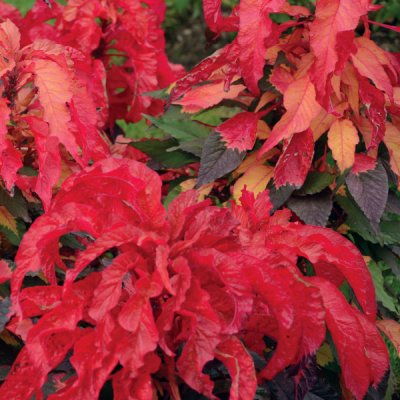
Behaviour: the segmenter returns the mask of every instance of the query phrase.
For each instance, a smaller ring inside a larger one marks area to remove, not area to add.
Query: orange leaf
[[[15,57],[20,47],[20,34],[18,29],[13,22],[8,19],[0,25],[0,41],[1,45],[0,52],[0,75],[3,76],[7,72],[11,70],[15,67]]]
[[[389,151],[390,157],[390,163],[391,167],[398,177],[400,174],[400,130],[396,126],[389,122],[386,122],[386,130],[385,135],[383,140],[387,147]]]
[[[67,105],[71,100],[73,94],[71,86],[71,78],[67,70],[62,68],[57,63],[44,60],[34,60],[35,80],[35,84],[38,88],[39,92],[39,99],[43,107],[44,115],[44,119],[49,125],[50,131],[50,135],[58,137],[60,141],[77,161],[79,161],[78,151],[79,147],[73,134],[69,127],[69,123],[71,119]]]
[[[345,85],[347,85],[347,94],[348,102],[352,110],[357,117],[359,114],[359,82],[356,75],[354,68],[350,63],[347,63],[343,72],[342,76],[342,80]]]
[[[395,87],[393,88],[394,92],[394,102],[396,106],[400,107],[400,87]]]
[[[313,119],[319,114],[321,107],[316,100],[316,95],[315,88],[308,75],[306,75],[290,84],[284,95],[284,105],[287,111],[280,120],[274,127],[269,138],[262,148],[260,153],[263,154],[279,143],[281,140],[290,138],[295,133],[302,132],[308,129]]]
[[[222,80],[221,82],[208,84],[195,88],[188,93],[181,99],[173,103],[183,106],[182,111],[188,113],[195,113],[218,104],[224,99],[234,99],[245,89],[245,85],[231,85],[229,91],[225,91],[224,87],[225,83]]]
[[[390,98],[393,98],[393,87],[387,73],[385,72],[384,66],[390,68],[392,67],[384,51],[377,46],[374,42],[364,37],[361,37],[356,39],[357,52],[352,55],[352,61],[355,67],[360,74],[365,77],[372,80],[377,88],[386,92]]]
[[[252,167],[264,164],[268,159],[268,157],[269,153],[260,158],[257,157],[257,152],[256,152],[249,154],[240,165],[233,173],[234,178],[238,177],[244,173]]]
[[[235,183],[233,190],[233,196],[236,201],[238,201],[242,195],[242,191],[246,185],[247,190],[254,193],[255,197],[260,193],[265,190],[267,185],[273,176],[274,169],[270,166],[260,165],[256,165],[247,170],[243,176]]]
[[[319,95],[324,98],[326,91],[326,83],[330,74],[334,72],[340,57],[338,53],[338,45],[345,42],[349,49],[353,44],[349,42],[347,36],[343,36],[344,32],[351,32],[357,27],[360,17],[368,12],[368,1],[319,0],[316,6],[316,17],[310,28],[310,42],[311,48],[315,56],[315,61],[311,72],[313,81],[316,85]]]
[[[256,112],[260,111],[263,107],[278,97],[278,95],[274,93],[270,92],[266,92],[264,93],[263,93],[255,110],[255,112]]]
[[[341,85],[341,77],[338,75],[334,74],[331,79],[331,83],[333,91],[335,94],[338,100],[340,101],[342,100]]]
[[[267,123],[262,120],[259,120],[257,126],[257,130],[256,134],[257,138],[261,139],[265,139],[264,140],[268,138],[271,132],[271,130],[267,124]]]
[[[205,199],[208,194],[209,196],[209,194],[213,188],[215,182],[211,182],[200,187],[197,191],[199,195],[198,200],[201,201]],[[188,179],[180,184],[181,191],[184,192],[191,190],[196,186],[197,180],[198,179]]]
[[[359,142],[359,138],[357,130],[351,121],[346,119],[344,120],[338,120],[334,122],[329,131],[328,136],[328,145],[332,152],[333,157],[336,161],[341,172],[351,167],[354,164],[356,144]]]
[[[286,92],[287,89],[290,84],[293,83],[294,79],[293,75],[292,75],[288,69],[281,67],[283,66],[277,66],[279,67],[275,67],[273,71],[269,80],[276,89],[282,93]]]
[[[328,131],[331,126],[335,120],[335,116],[334,116],[326,111],[325,109],[321,108],[320,112],[319,113],[316,118],[312,121],[311,126],[311,130],[313,134],[314,140],[315,141],[316,141],[327,131]]]
[[[400,324],[393,320],[381,320],[376,322],[379,328],[390,340],[394,345],[400,357]]]

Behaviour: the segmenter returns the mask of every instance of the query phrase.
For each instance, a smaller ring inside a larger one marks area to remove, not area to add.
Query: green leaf
[[[374,254],[372,258],[383,261],[386,269],[382,271],[384,276],[390,275],[394,275],[400,278],[400,261],[399,256],[396,252],[396,247],[389,249],[388,247],[374,246],[373,251]]]
[[[219,125],[224,121],[234,116],[243,110],[238,107],[230,107],[222,106],[218,107],[212,108],[202,111],[191,118],[197,121],[202,122],[209,125],[215,126]]]
[[[385,343],[389,353],[390,363],[390,373],[388,381],[388,387],[385,395],[384,400],[392,400],[396,398],[392,395],[399,393],[400,389],[400,360],[397,349],[391,341],[385,336],[384,337]]]
[[[7,191],[0,187],[0,206],[4,206],[14,217],[19,218],[26,222],[32,222],[28,212],[28,208],[27,203],[22,194],[20,190],[16,188],[12,197]]]
[[[310,195],[315,194],[320,192],[330,185],[334,180],[334,176],[330,174],[323,172],[310,172],[307,177],[303,185],[296,193],[298,195]]]
[[[201,156],[201,151],[205,140],[210,133],[210,128],[206,127],[206,126],[192,120],[184,114],[177,114],[176,111],[171,111],[158,119],[148,115],[144,115],[146,119],[147,119],[164,132],[169,135],[178,140],[180,144],[177,148],[193,153],[197,156]]]
[[[391,367],[388,382],[388,383],[385,395],[384,400],[392,400],[395,398],[394,396],[398,391],[400,384],[399,385],[399,380],[394,373],[392,368]]]
[[[383,219],[380,223],[379,228],[380,226],[380,232],[378,235],[381,244],[392,245],[398,245],[400,242],[400,236],[399,221],[391,219],[385,219],[386,215],[384,213]]]
[[[166,89],[160,89],[162,90],[158,90],[147,92],[145,92],[141,95],[145,96],[148,96],[156,99],[167,100],[169,96]]]
[[[168,149],[168,151],[181,150],[192,154],[198,157],[201,157],[202,152],[204,145],[205,140],[203,139],[194,139],[194,140],[182,143],[178,146]]]
[[[170,168],[179,168],[185,165],[199,161],[199,159],[192,155],[181,150],[169,151],[168,150],[179,145],[179,143],[174,139],[168,139],[163,141],[157,140],[147,140],[139,142],[131,142],[130,145],[136,148],[149,156],[154,160],[160,163],[165,167]]]
[[[9,297],[0,300],[0,332],[2,331],[9,320],[9,319],[8,315],[10,310],[11,302]]]
[[[350,285],[347,281],[344,281],[340,287],[340,291],[341,291],[348,302],[349,302],[354,299],[354,293]]]
[[[81,251],[85,249],[85,247],[77,238],[78,235],[77,235],[73,233],[69,233],[60,237],[60,243],[64,246],[68,247],[72,249],[76,249],[81,250]]]
[[[31,176],[38,176],[38,171],[31,167],[27,166],[23,166],[18,170],[18,174],[22,175]]]
[[[163,117],[157,119],[150,116],[144,116],[148,119],[155,125],[166,133],[175,138],[179,141],[190,141],[194,139],[203,138],[205,139],[210,133],[210,128],[189,119],[185,120],[181,119],[179,120],[175,119],[171,119]]]
[[[340,196],[336,196],[335,199],[346,213],[347,217],[345,223],[349,226],[351,230],[359,234],[364,240],[374,243],[379,243],[375,235],[374,231],[369,222],[368,219],[354,201],[348,197]]]
[[[5,2],[10,4],[17,8],[21,13],[21,14],[25,15],[33,6],[35,2],[35,0],[5,0]]]
[[[384,214],[380,223],[377,228],[373,227],[368,219],[350,196],[346,197],[342,196],[336,196],[336,200],[346,213],[347,215],[346,223],[350,228],[353,231],[360,235],[364,239],[372,243],[383,245],[398,245],[400,242],[399,217],[393,214],[385,213]]]
[[[169,182],[169,190],[168,194],[164,199],[163,203],[164,207],[168,209],[170,203],[181,193],[182,189],[181,185],[179,185],[187,179],[188,178],[183,178],[181,177]]]
[[[123,130],[125,137],[133,139],[156,138],[164,138],[164,133],[157,129],[153,129],[148,126],[145,119],[143,119],[136,123],[128,123],[123,120],[117,120],[116,122],[119,127]]]
[[[10,213],[6,207],[0,205],[0,231],[4,234],[11,244],[18,246],[20,242],[25,231],[25,226],[22,222],[18,220]]]
[[[372,276],[376,292],[377,301],[379,301],[384,307],[393,312],[397,313],[399,309],[399,305],[398,301],[390,296],[386,291],[384,285],[384,278],[382,274],[382,269],[381,265],[384,263],[380,262],[377,264],[371,260],[368,264],[368,266]]]
[[[205,184],[212,182],[236,169],[244,159],[246,152],[239,152],[239,151],[226,148],[224,144],[220,139],[219,133],[212,132],[206,140],[204,146],[201,157],[199,173],[197,184],[197,188]]]
[[[399,278],[393,275],[387,275],[389,276],[385,276],[384,286],[388,293],[393,297],[399,300],[400,296],[400,282]]]
[[[11,368],[7,366],[3,365],[1,366],[0,367],[0,381],[4,381],[8,375]]]
[[[18,247],[26,230],[25,225],[21,222],[17,220],[16,223],[17,227],[18,235],[16,234],[12,231],[3,226],[0,226],[0,230],[6,237],[11,244]]]

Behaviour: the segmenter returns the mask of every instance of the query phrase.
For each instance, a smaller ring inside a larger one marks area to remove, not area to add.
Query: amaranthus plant
[[[12,319],[7,328],[21,336],[25,343],[0,391],[0,397],[42,398],[42,388],[50,378],[59,382],[48,399],[95,399],[107,381],[111,379],[115,399],[152,399],[160,391],[177,398],[181,381],[208,398],[215,398],[210,377],[202,372],[207,363],[215,359],[225,365],[232,379],[230,399],[253,399],[257,386],[257,378],[272,379],[277,373],[315,353],[324,341],[328,329],[337,349],[345,384],[358,399],[362,399],[371,384],[378,385],[389,366],[386,347],[375,326],[376,302],[372,280],[362,256],[350,242],[331,230],[290,222],[290,211],[282,210],[269,217],[272,207],[266,191],[256,196],[244,190],[240,205],[233,204],[231,209],[212,206],[209,201],[199,202],[197,191],[187,191],[173,201],[166,212],[160,201],[161,181],[157,174],[138,162],[110,158],[75,174],[66,180],[47,213],[37,219],[23,238],[16,259],[17,266],[11,277]],[[263,358],[265,335],[275,340],[278,346],[266,367],[257,371],[250,353]],[[349,305],[338,288],[345,279],[351,285],[361,309]],[[298,267],[298,256],[309,260],[315,272],[313,277],[305,276]],[[44,283],[26,286],[23,281],[27,274],[36,276]]]
[[[400,156],[400,56],[383,50],[371,38],[369,14],[379,8],[368,0],[321,0],[294,5],[287,0],[241,0],[231,5],[230,12],[222,12],[222,0],[203,0],[204,15],[213,43],[223,36],[229,43],[188,72],[168,62],[162,25],[166,14],[163,0],[72,0],[64,2],[39,0],[23,17],[15,7],[0,2],[0,220],[0,399],[88,399],[144,400],[157,399],[321,399],[393,397],[400,374],[399,341],[400,282],[398,276],[400,250],[398,184]]]

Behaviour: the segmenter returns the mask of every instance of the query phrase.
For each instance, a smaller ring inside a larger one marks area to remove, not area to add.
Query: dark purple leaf
[[[8,316],[10,308],[10,303],[11,305],[10,298],[8,297],[3,299],[0,302],[0,332],[2,331],[9,320],[9,316]]]
[[[313,195],[289,198],[287,205],[300,219],[306,223],[311,225],[326,226],[333,206],[332,195],[330,191],[324,191],[324,192]]]
[[[388,197],[388,193],[389,189],[388,184],[388,178],[385,170],[380,161],[378,163],[376,169],[356,175],[351,173],[346,177],[346,182],[350,193],[361,209],[374,226],[378,224],[382,216],[385,209]]]
[[[220,136],[216,133],[211,133],[205,141],[200,163],[200,167],[197,185],[195,186],[199,187],[215,180],[229,173],[239,166],[247,152],[240,152],[236,150],[228,149],[220,139]]]
[[[388,213],[395,214],[399,214],[400,216],[400,199],[393,193],[389,193],[388,198],[385,209],[385,212]]]
[[[272,184],[272,185],[269,189],[269,196],[271,201],[273,205],[273,209],[272,212],[274,212],[282,206],[283,206],[293,193],[295,189],[295,187],[291,185],[281,186],[278,190],[275,185],[276,184]]]

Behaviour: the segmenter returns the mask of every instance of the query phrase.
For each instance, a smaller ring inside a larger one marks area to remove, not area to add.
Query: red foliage
[[[34,318],[39,320],[28,330],[25,344],[0,392],[0,397],[39,395],[50,372],[72,351],[71,362],[76,372],[51,399],[96,398],[107,379],[112,379],[116,399],[136,398],[148,400],[160,385],[173,394],[178,376],[194,389],[212,399],[213,383],[202,371],[206,363],[216,358],[225,364],[234,381],[231,390],[231,398],[252,398],[256,390],[255,367],[247,351],[262,352],[264,335],[277,340],[276,351],[265,369],[259,372],[259,377],[270,379],[283,369],[317,350],[323,341],[328,327],[337,347],[346,384],[360,400],[370,385],[379,383],[388,366],[388,358],[385,346],[374,325],[376,306],[373,283],[362,257],[351,243],[333,231],[289,222],[290,214],[285,209],[270,217],[271,204],[265,191],[255,199],[251,193],[244,191],[240,206],[232,204],[232,209],[213,207],[208,201],[198,202],[198,192],[192,191],[183,193],[171,203],[167,213],[160,202],[161,180],[157,174],[138,162],[109,158],[73,175],[66,180],[47,213],[37,219],[24,237],[16,258],[17,267],[13,274],[11,284],[15,316],[11,325],[16,329]],[[364,313],[348,304],[330,278],[339,274],[349,282]],[[82,249],[69,253],[58,245],[61,236],[76,232]],[[305,257],[314,265],[317,277],[305,277],[296,266],[298,257]],[[41,273],[50,285],[25,288],[23,282],[25,275]],[[107,251],[112,253],[111,259],[103,256]]]
[[[141,113],[154,114],[162,112],[162,102],[141,94],[164,88],[176,79],[175,71],[182,71],[181,67],[170,65],[165,54],[165,46],[164,33],[161,27],[165,14],[165,6],[163,1],[115,0],[77,0],[68,2],[64,7],[56,3],[50,8],[42,1],[38,1],[33,8],[19,23],[26,43],[50,37],[56,42],[81,51],[89,61],[95,64],[97,59],[106,73],[104,79],[93,80],[94,85],[106,81],[107,97],[107,104],[102,105],[103,112],[109,114],[111,127],[116,119],[123,118],[130,121],[141,120]],[[56,20],[52,25],[44,23],[52,19]]]
[[[69,1],[64,7],[55,2],[51,8],[39,0],[23,19],[12,6],[2,5],[0,16],[5,20],[0,26],[0,51],[2,59],[0,69],[2,99],[0,103],[0,174],[9,190],[16,184],[25,192],[35,191],[47,209],[50,204],[53,189],[61,179],[78,168],[105,157],[109,154],[108,144],[100,129],[113,128],[116,119],[123,118],[129,121],[136,121],[142,118],[142,113],[155,114],[162,112],[163,102],[142,94],[165,87],[175,79],[174,68],[169,64],[164,51],[165,45],[161,24],[164,18],[165,7],[162,1],[149,1],[147,6],[141,1]],[[38,170],[37,178],[18,175],[18,171],[24,166]],[[51,19],[56,21],[52,24],[46,23]]]
[[[291,5],[285,0],[242,0],[229,17],[223,17],[220,10],[221,1],[203,0],[205,15],[209,28],[218,35],[225,31],[238,31],[237,35],[233,41],[202,62],[177,82],[171,95],[171,101],[177,104],[185,104],[187,97],[194,103],[198,85],[206,83],[210,85],[224,81],[227,99],[234,100],[243,109],[247,119],[260,119],[273,112],[274,125],[271,133],[257,154],[261,157],[274,147],[282,150],[278,166],[273,173],[277,187],[289,184],[300,187],[310,169],[313,152],[310,136],[316,141],[333,126],[343,123],[345,128],[340,136],[326,144],[326,152],[331,150],[341,172],[353,165],[356,146],[360,136],[365,146],[364,154],[377,159],[377,147],[385,138],[385,131],[390,128],[386,118],[389,114],[395,126],[399,130],[399,101],[395,94],[400,84],[400,65],[394,54],[385,51],[371,40],[367,16],[368,12],[374,9],[370,0],[359,0],[351,2],[342,0],[321,0],[316,3],[315,15],[306,8]],[[215,129],[221,132],[227,147],[231,149],[249,150],[256,143],[253,129],[240,128],[235,116]],[[307,145],[307,155],[299,161],[300,175],[292,177],[294,161],[287,162],[287,141]],[[273,13],[286,14],[287,20],[280,24],[273,22]],[[361,21],[365,23],[363,35],[357,37],[356,29]],[[235,96],[230,87],[236,88],[243,83],[247,86]],[[391,164],[397,164],[397,154],[391,154]],[[276,153],[265,158],[273,164]],[[184,108],[183,112],[194,112],[188,108]]]
[[[83,55],[70,47],[64,47],[46,39],[40,40],[21,48],[19,30],[9,19],[0,25],[3,63],[0,74],[2,78],[1,123],[0,152],[1,174],[9,190],[19,181],[18,170],[24,165],[38,169],[39,175],[30,186],[41,198],[45,207],[49,206],[52,195],[52,188],[60,178],[62,158],[67,165],[71,156],[77,165],[84,166],[91,160],[101,159],[108,154],[108,148],[105,141],[101,138],[98,127],[102,125],[101,117],[96,114],[96,105],[92,99],[97,97],[89,82],[95,75],[91,65],[87,63]]]
[[[223,122],[210,135],[216,145],[211,155],[234,154],[239,164],[260,138],[267,138],[249,163],[249,169],[274,157],[275,186],[302,186],[312,165],[315,141],[330,129],[327,144],[341,171],[352,167],[353,178],[376,167],[376,149],[383,139],[388,146],[392,165],[397,165],[399,98],[392,86],[399,84],[399,60],[376,46],[367,35],[355,37],[354,30],[371,8],[370,1],[319,0],[314,16],[305,8],[290,5],[286,0],[242,0],[228,17],[221,13],[221,0],[203,0],[206,21],[216,37],[223,32],[237,32],[236,39],[181,78],[182,70],[167,61],[162,27],[166,7],[163,0],[72,0],[64,5],[39,1],[24,18],[12,7],[0,3],[0,175],[9,191],[16,184],[31,201],[34,191],[43,203],[45,213],[36,219],[24,236],[17,253],[15,270],[0,259],[0,284],[11,280],[11,306],[5,327],[25,342],[0,390],[0,398],[43,399],[43,387],[51,381],[54,389],[47,399],[97,399],[106,382],[111,381],[115,400],[156,398],[158,392],[179,399],[182,383],[213,400],[214,383],[204,368],[215,359],[224,364],[231,378],[230,399],[253,399],[259,381],[271,378],[317,352],[329,332],[337,351],[345,385],[357,399],[362,399],[370,385],[378,386],[388,367],[387,349],[376,328],[376,299],[372,278],[360,252],[351,242],[332,230],[293,222],[289,209],[274,212],[267,190],[256,196],[244,189],[239,201],[222,208],[211,205],[211,200],[199,201],[199,192],[190,189],[173,200],[166,211],[161,201],[165,192],[160,175],[136,160],[146,160],[146,156],[123,143],[111,144],[105,133],[113,130],[116,120],[138,121],[143,114],[159,114],[165,103],[145,93],[166,87],[179,77],[171,93],[170,102],[182,105],[185,112],[195,112],[215,105],[226,98],[237,102],[244,111]],[[265,368],[255,367],[254,356],[264,357],[266,336],[278,343]],[[273,110],[279,117],[270,133],[264,120],[264,136],[258,134],[259,122]],[[164,180],[199,170],[197,165],[165,172]],[[350,304],[339,289],[346,280],[355,298]],[[275,13],[287,14],[288,20],[280,25],[272,21]],[[354,156],[360,133],[366,152]],[[273,167],[262,165],[259,172],[269,179]],[[68,375],[57,368],[65,361],[72,367]],[[305,262],[313,272],[306,275],[302,268]]]

